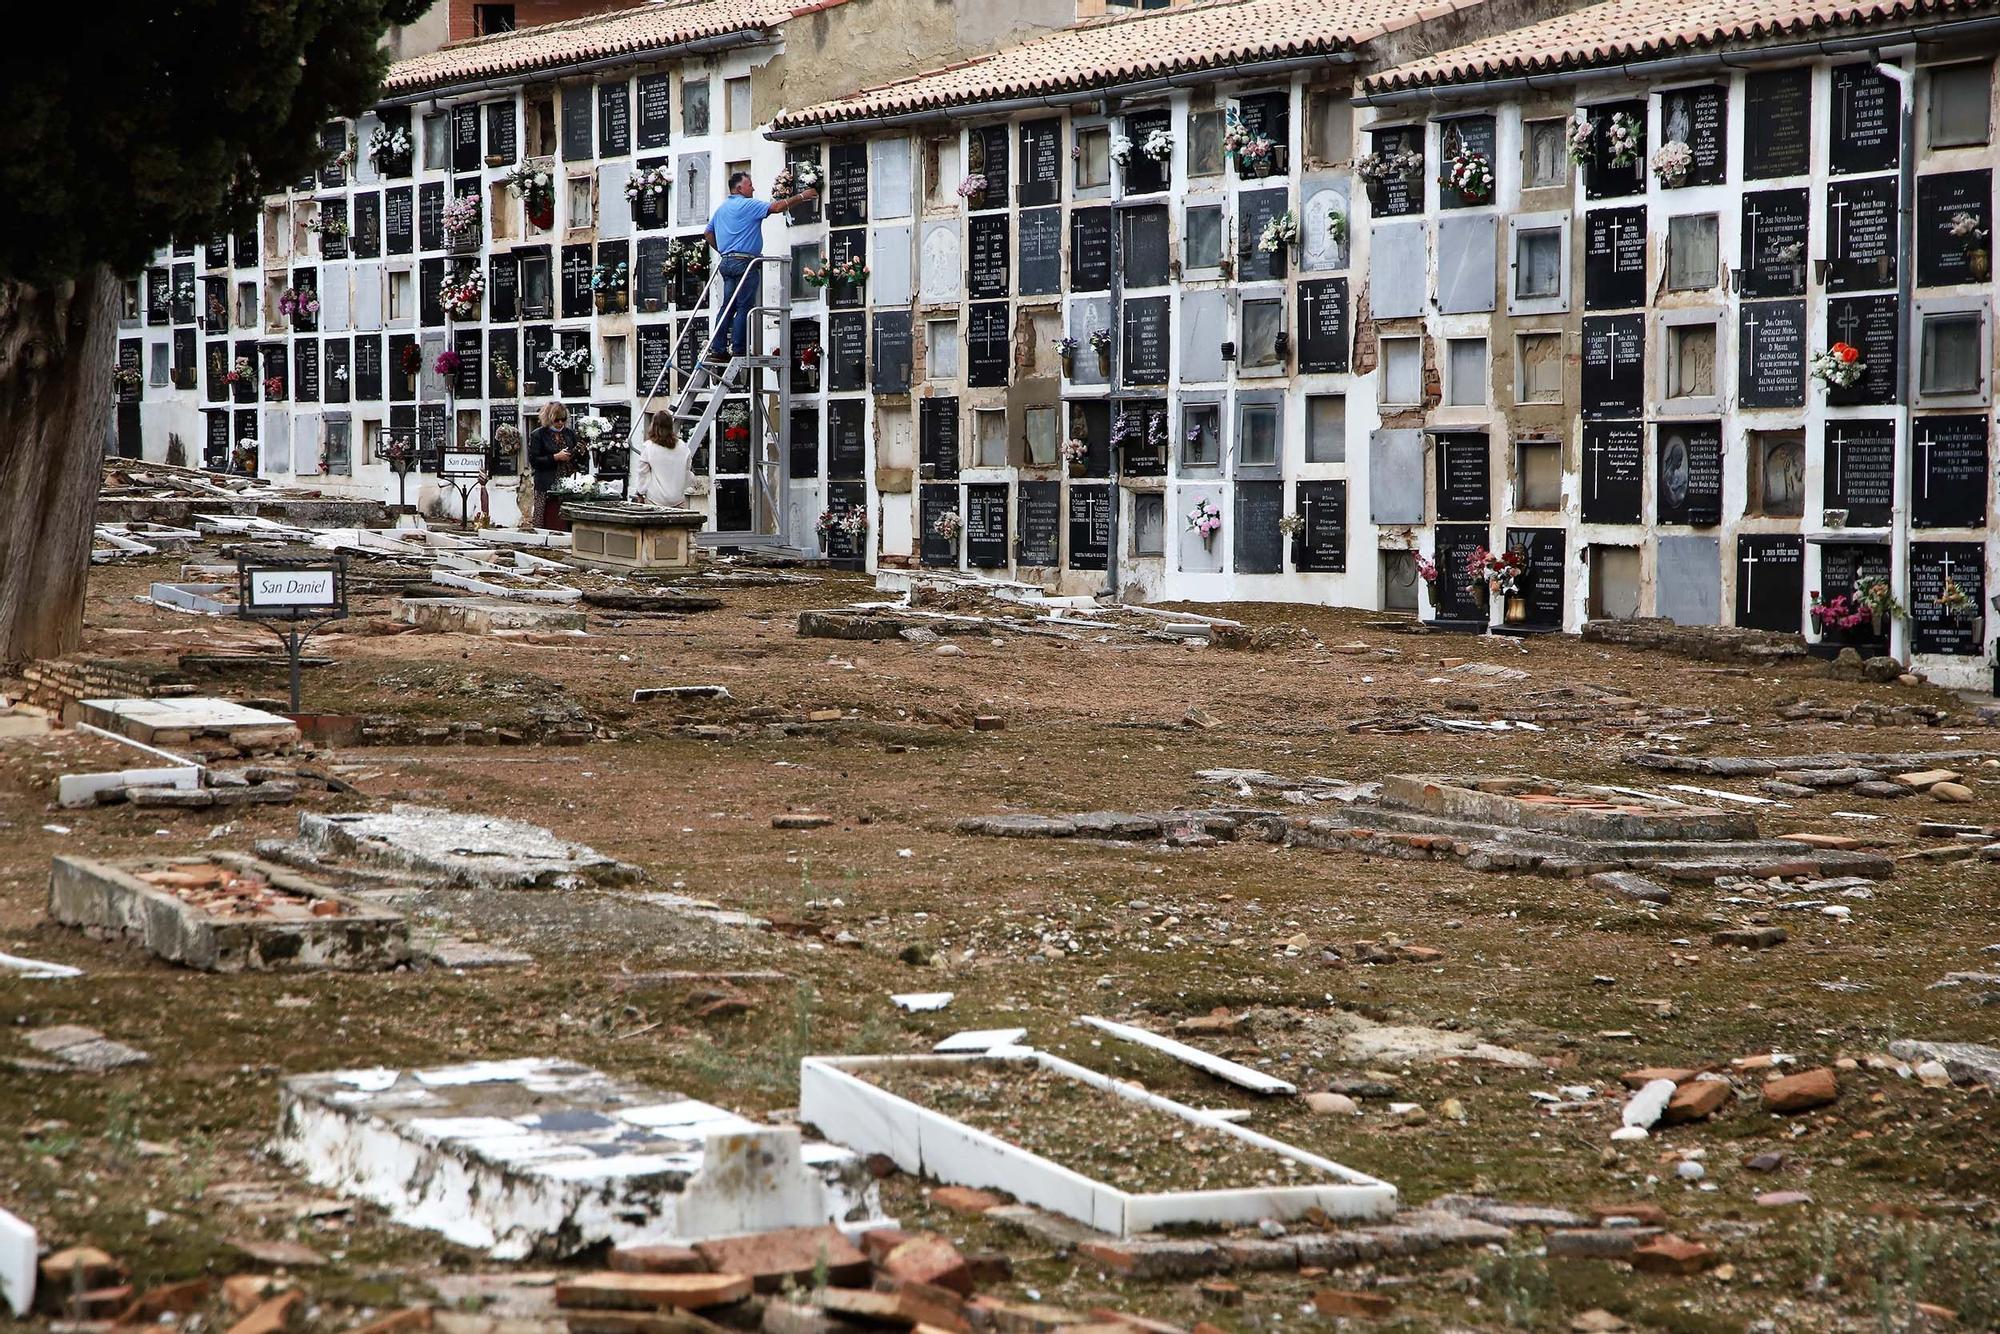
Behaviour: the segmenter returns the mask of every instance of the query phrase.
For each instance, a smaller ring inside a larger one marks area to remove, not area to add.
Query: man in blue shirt
[[[726,362],[728,357],[746,355],[749,315],[759,283],[757,279],[744,280],[753,260],[763,253],[762,226],[767,215],[779,213],[817,198],[811,188],[782,201],[768,202],[756,199],[749,173],[740,171],[731,174],[728,181],[728,197],[715,209],[706,232],[706,243],[720,254],[725,301],[706,355],[711,362]]]

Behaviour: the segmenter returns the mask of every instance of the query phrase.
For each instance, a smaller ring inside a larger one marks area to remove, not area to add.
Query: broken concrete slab
[[[1382,805],[1491,825],[1563,833],[1598,839],[1666,841],[1743,839],[1757,837],[1755,819],[1748,815],[1683,804],[1663,798],[1648,800],[1633,796],[1618,797],[1603,790],[1570,790],[1558,784],[1539,784],[1532,790],[1512,793],[1484,791],[1440,776],[1388,775],[1383,781]]]
[[[188,746],[199,742],[230,747],[247,754],[290,749],[301,739],[298,727],[290,718],[217,698],[183,697],[179,698],[97,698],[77,700],[63,710],[66,723],[87,723],[141,743],[159,746]]]
[[[63,774],[58,777],[56,788],[57,805],[67,808],[79,808],[123,800],[132,788],[196,791],[201,787],[201,769],[194,766],[163,766],[80,774]]]
[[[870,1260],[836,1228],[825,1225],[774,1230],[696,1242],[691,1248],[714,1274],[741,1275],[760,1292],[773,1292],[789,1281],[807,1281],[824,1268],[824,1281],[850,1285],[867,1281]]]
[[[147,1063],[152,1059],[148,1053],[120,1042],[106,1038],[97,1030],[77,1025],[62,1025],[31,1030],[24,1035],[24,1040],[36,1050],[52,1058],[62,1066],[91,1073],[102,1073],[128,1066]]]
[[[83,970],[67,965],[0,953],[0,969],[19,977],[37,980],[62,979],[84,976]]]
[[[1954,1084],[1979,1084],[2000,1091],[2000,1047],[1965,1042],[1937,1042],[1903,1039],[1889,1043],[1889,1053],[1899,1059],[1910,1062],[1935,1061],[1941,1063]]]
[[[67,855],[52,859],[47,911],[53,920],[100,937],[126,937],[164,960],[205,971],[377,971],[398,967],[411,957],[403,915],[366,903],[276,865],[241,854],[222,852],[200,857],[139,859],[112,863]]]
[[[719,685],[689,685],[683,686],[643,687],[633,690],[632,703],[641,703],[659,699],[727,701],[733,698],[727,687]]]
[[[377,1203],[404,1225],[428,1229],[500,1259],[566,1255],[597,1245],[679,1244],[764,1230],[876,1218],[878,1192],[859,1155],[834,1145],[803,1141],[797,1128],[762,1126],[718,1107],[617,1079],[570,1061],[533,1057],[423,1070],[364,1069],[293,1076],[282,1084],[278,1153],[316,1185]]]
[[[1671,903],[1671,890],[1656,881],[1635,872],[1613,871],[1592,875],[1587,882],[1589,887],[1625,899],[1659,905]]]
[[[580,631],[587,626],[587,613],[562,606],[512,602],[484,598],[405,598],[402,602],[402,618],[405,623],[438,633],[490,634],[503,630]]]
[[[1162,1053],[1228,1082],[1261,1094],[1295,1094],[1298,1090],[1293,1084],[1187,1044],[1142,1029],[1093,1016],[1082,1016],[1079,1022],[1123,1040]]]
[[[932,1050],[939,1054],[981,1054],[1016,1045],[1027,1035],[1027,1028],[1008,1028],[1004,1029],[961,1031],[939,1041]]]
[[[585,884],[627,884],[643,879],[644,871],[523,821],[398,803],[385,813],[328,815],[302,811],[299,822],[300,838],[313,853],[351,858],[373,867],[430,874],[454,885],[476,888],[569,888]]]
[[[24,1221],[4,1208],[0,1208],[0,1299],[16,1318],[25,1318],[32,1308],[36,1285],[38,1252],[36,1231]]]

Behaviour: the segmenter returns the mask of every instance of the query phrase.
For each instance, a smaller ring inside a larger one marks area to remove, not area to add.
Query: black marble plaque
[[[1440,522],[1489,520],[1491,516],[1491,470],[1489,441],[1486,433],[1452,432],[1437,434],[1435,475],[1437,516]]]
[[[816,318],[801,318],[792,320],[791,340],[794,360],[788,372],[791,392],[795,395],[810,394],[818,388],[824,361],[816,361],[807,366],[805,359],[808,349],[814,349],[823,358],[824,347],[820,323]]]
[[[453,332],[453,349],[459,357],[459,369],[449,387],[451,393],[457,397],[476,399],[482,397],[483,374],[483,350],[480,332],[477,328],[459,328]]]
[[[1460,150],[1482,154],[1492,169],[1497,187],[1500,171],[1497,149],[1496,119],[1489,114],[1456,117],[1440,122],[1440,207],[1446,209],[1487,206],[1494,202],[1492,194],[1482,200],[1472,200],[1464,197],[1445,180],[1451,160]]]
[[[1061,210],[1056,207],[1021,211],[1019,220],[1017,291],[1023,296],[1053,294],[1061,290],[1062,269],[1061,246],[1062,231]],[[972,219],[974,228],[987,219]]]
[[[1060,538],[1062,515],[1062,483],[1058,481],[1023,481],[1018,484],[1018,509],[1016,557],[1018,565],[1033,567],[1056,567],[1061,563]]]
[[[515,102],[509,99],[486,104],[486,152],[489,157],[499,157],[501,165],[512,165],[518,158],[518,110]]]
[[[1838,595],[1850,597],[1865,583],[1888,580],[1891,576],[1888,546],[1877,544],[1827,542],[1819,546],[1820,568],[1816,587],[1827,601]],[[1873,639],[1872,627],[1860,627],[1862,638]]]
[[[1744,193],[1741,204],[1739,288],[1746,299],[1804,295],[1809,235],[1809,195],[1805,188]]]
[[[919,486],[920,559],[925,566],[957,567],[959,563],[958,553],[959,543],[938,530],[938,522],[945,515],[957,515],[960,511],[960,488],[954,484],[925,485]]]
[[[637,148],[642,151],[667,147],[671,141],[672,99],[669,74],[663,73],[640,75],[637,81]]]
[[[571,84],[561,88],[560,136],[561,154],[564,159],[572,162],[585,161],[592,157],[592,113],[593,87],[586,84]]]
[[[1728,89],[1717,84],[1668,90],[1660,95],[1661,144],[1678,142],[1687,144],[1692,155],[1691,165],[1680,183],[1681,187],[1716,184],[1724,181],[1726,173],[1727,114]]]
[[[1120,210],[1120,221],[1123,229],[1120,250],[1123,287],[1127,290],[1165,286],[1169,283],[1171,255],[1170,236],[1171,226],[1167,208],[1160,205],[1126,207]]]
[[[1851,387],[1827,386],[1827,402],[1834,406],[1887,405],[1896,401],[1898,374],[1898,346],[1897,295],[1891,293],[1850,297],[1835,297],[1828,300],[1825,339],[1829,347],[1837,340],[1857,347],[1864,370],[1861,380]]]
[[[1643,206],[1590,210],[1586,215],[1584,269],[1586,310],[1631,309],[1645,305],[1647,292],[1646,275],[1647,261],[1646,210]]]
[[[834,515],[843,516],[851,512],[865,510],[867,503],[865,483],[858,481],[845,482],[830,482],[827,487],[827,509]],[[822,538],[826,553],[832,559],[853,562],[864,561],[865,537],[858,542],[855,535],[837,527]]]
[[[1348,280],[1344,276],[1303,282],[1298,283],[1298,368],[1301,373],[1347,373],[1350,367],[1350,315]]]
[[[1168,190],[1171,178],[1171,158],[1164,161],[1155,160],[1140,150],[1153,131],[1170,131],[1172,113],[1162,108],[1127,115],[1124,120],[1124,132],[1133,146],[1121,173],[1124,196],[1132,196],[1157,193]]]
[[[1613,162],[1607,141],[1614,116],[1622,115],[1630,118],[1641,127],[1646,126],[1646,104],[1642,101],[1633,100],[1593,105],[1588,110],[1588,117],[1593,129],[1591,154],[1583,168],[1586,199],[1611,198],[1643,193],[1648,171],[1648,162],[1655,145],[1648,140],[1643,142],[1633,160],[1622,165]]]
[[[446,200],[444,182],[424,182],[417,186],[417,242],[419,250],[436,250],[444,247],[442,215]]]
[[[355,401],[363,402],[380,401],[383,397],[384,375],[383,338],[379,335],[363,335],[354,339],[354,365],[353,376]]]
[[[968,263],[967,292],[971,299],[1003,298],[1009,294],[1009,232],[1007,215],[1003,212],[995,215],[972,216],[968,221]]]
[[[1368,181],[1367,186],[1371,215],[1377,218],[1406,216],[1423,212],[1425,196],[1425,173],[1421,168],[1412,174]],[[1371,131],[1372,152],[1384,158],[1402,151],[1413,152],[1421,157],[1425,151],[1424,127],[1417,125]]]
[[[1723,471],[1720,422],[1671,422],[1657,425],[1658,468],[1656,486],[1656,509],[1658,522],[1663,525],[1712,526],[1721,521]]]
[[[1835,182],[1827,189],[1828,261],[1826,284],[1829,291],[1881,289],[1895,287],[1898,243],[1897,226],[1898,186],[1893,175]]]
[[[670,226],[672,206],[670,190],[643,192],[639,199],[631,203],[632,226],[638,231],[656,231]],[[636,169],[642,172],[661,167],[670,167],[671,158],[662,155],[641,159],[636,164]],[[786,214],[788,219],[795,219],[800,210],[792,210]],[[670,238],[658,238],[666,242]]]
[[[821,472],[820,453],[819,411],[817,407],[794,405],[790,411],[788,437],[788,463],[789,477],[794,480],[819,478]]]
[[[511,323],[519,318],[519,292],[520,270],[518,258],[510,254],[493,256],[489,264],[487,299],[488,319],[495,323]]]
[[[1844,526],[1852,528],[1887,527],[1891,520],[1895,491],[1894,420],[1886,419],[1842,419],[1824,423],[1823,507],[1848,511]]]
[[[972,303],[968,308],[966,343],[967,355],[967,383],[972,387],[998,387],[1008,384],[1010,364],[1009,337],[1010,304],[1002,302]]]
[[[1918,528],[1974,528],[1986,525],[1988,492],[1993,484],[1989,461],[1988,419],[1981,415],[1922,416],[1914,419],[1911,449],[1911,524]]]
[[[1959,656],[1983,656],[1987,603],[1982,544],[1915,542],[1909,548],[1911,652]],[[1948,579],[1971,600],[1971,616],[1955,616],[1940,603]]]
[[[385,225],[387,254],[410,254],[414,246],[414,191],[410,186],[392,187],[385,194]]]
[[[1645,362],[1645,316],[1641,314],[1605,316],[1585,316],[1582,321],[1583,364],[1581,374],[1582,411],[1586,419],[1632,419],[1644,416]]]
[[[514,400],[520,398],[521,388],[519,341],[518,329],[489,329],[487,335],[487,397],[497,400]],[[644,343],[642,330],[642,356]]]
[[[827,388],[836,392],[861,390],[865,386],[866,338],[866,316],[861,312],[833,312],[828,316],[829,346],[825,355]]]
[[[1744,174],[1746,179],[1766,179],[1805,175],[1810,167],[1812,67],[1800,67],[1747,74],[1745,83]]]
[[[349,340],[345,338],[325,339],[323,354],[323,365],[325,376],[325,401],[330,404],[345,404],[352,398],[352,360]]]
[[[225,410],[204,410],[205,436],[204,465],[213,469],[223,468],[233,451],[230,427],[230,413]]]
[[[871,389],[878,395],[907,394],[910,389],[913,364],[913,319],[909,309],[879,310],[874,315],[873,337],[874,343]]]
[[[1645,452],[1643,423],[1635,421],[1588,422],[1583,425],[1581,472],[1581,518],[1586,523],[1635,524],[1641,520]]]
[[[1736,626],[1797,634],[1801,630],[1805,589],[1804,541],[1800,536],[1777,534],[1741,534],[1737,536],[1735,620]]]
[[[1233,533],[1232,541],[1235,572],[1239,574],[1269,574],[1282,572],[1284,540],[1278,523],[1283,516],[1283,483],[1279,481],[1238,481],[1234,484]]]
[[[445,260],[441,258],[426,258],[419,261],[417,275],[419,322],[424,327],[442,327],[446,322],[440,291],[445,278]]]
[[[1128,385],[1162,385],[1166,383],[1171,362],[1170,299],[1164,296],[1128,299],[1121,304],[1122,344],[1120,363],[1123,382]]]
[[[866,462],[866,439],[865,435],[866,403],[860,399],[841,399],[828,402],[828,476],[830,480],[856,480],[864,477]]]
[[[657,382],[664,392],[665,386],[661,381],[671,358],[673,339],[673,328],[667,324],[648,324],[639,327],[637,333],[638,358],[637,363],[637,386],[642,394],[652,391]]]
[[[1058,117],[1021,123],[1020,132],[1020,166],[1017,202],[1024,207],[1047,205],[1059,202],[1062,176],[1062,122]]]
[[[629,85],[622,80],[614,83],[607,83],[598,85],[598,123],[599,157],[617,157],[627,155],[631,150],[631,105]]]
[[[828,264],[836,264],[859,258],[865,263],[867,231],[861,227],[828,232]],[[836,282],[830,283],[827,289],[827,304],[833,308],[854,307],[864,304],[866,296],[866,282]]]
[[[382,196],[371,191],[353,196],[352,214],[348,244],[351,253],[358,258],[375,258],[380,256],[382,244]]]
[[[829,151],[829,164],[825,194],[827,223],[833,226],[853,226],[865,222],[867,217],[868,164],[866,145],[855,143],[833,144]]]
[[[1438,576],[1430,591],[1436,623],[1457,626],[1485,626],[1489,620],[1483,582],[1467,573],[1467,563],[1475,552],[1487,548],[1490,540],[1489,531],[1485,525],[1438,524],[1435,530],[1433,559]]]
[[[595,308],[590,280],[594,263],[592,247],[587,244],[567,245],[562,248],[559,278],[559,304],[561,318],[568,319],[589,316]]]
[[[1780,299],[1766,302],[1745,302],[1740,305],[1738,348],[1738,406],[1749,408],[1802,406],[1804,399],[1807,355],[1806,334],[1806,302]]]
[[[1072,400],[1067,404],[1070,426],[1067,438],[1085,441],[1086,450],[1083,468],[1084,475],[1095,478],[1109,476],[1111,464],[1110,430],[1111,410],[1108,400]]]
[[[1286,276],[1288,247],[1280,246],[1276,251],[1264,252],[1256,247],[1268,222],[1289,210],[1289,191],[1283,188],[1242,191],[1237,196],[1239,214],[1238,231],[1238,276],[1243,281],[1282,279]]]
[[[1526,617],[1515,624],[1538,629],[1557,629],[1563,624],[1566,538],[1564,530],[1552,528],[1509,528],[1506,534],[1506,548],[1521,554],[1522,566],[1518,579],[1519,594],[1526,600]]]
[[[555,387],[554,373],[542,365],[541,356],[555,346],[554,330],[546,326],[530,326],[523,329],[522,340],[522,356],[519,367],[522,396],[528,398],[539,398],[551,395]]]
[[[1108,567],[1111,515],[1111,487],[1104,485],[1071,485],[1068,494],[1068,522],[1069,568],[1080,570],[1104,570]]]
[[[1917,284],[1921,287],[1991,282],[1992,224],[1992,178],[1988,170],[1923,175],[1917,179],[1916,200]],[[1954,235],[1954,226],[1973,228],[1972,234]]]
[[[204,245],[203,260],[206,267],[213,269],[225,269],[230,267],[229,254],[229,241],[227,233],[218,233],[208,238]]]
[[[975,568],[1004,568],[1008,563],[1008,532],[1009,488],[1005,483],[968,485],[966,489],[963,544],[967,566]]]
[[[452,107],[450,124],[451,140],[451,163],[454,171],[465,172],[478,170],[481,165],[479,108],[477,104],[467,103]]]
[[[1901,90],[1895,81],[1877,72],[1871,61],[1838,67],[1831,72],[1832,123],[1829,135],[1829,172],[1835,176],[1860,174],[1893,169],[1899,160]]]
[[[1346,571],[1347,483],[1341,480],[1298,482],[1297,487],[1298,512],[1305,526],[1292,538],[1292,563],[1300,572],[1342,572]]]
[[[967,136],[970,151],[969,171],[983,174],[988,182],[982,200],[973,206],[986,209],[1004,209],[1008,202],[1010,186],[1009,158],[1010,132],[1006,125],[990,125],[971,130]]]
[[[321,396],[321,368],[318,340],[310,338],[302,338],[295,341],[293,347],[293,398],[302,402],[318,402]]]
[[[1071,213],[1071,239],[1070,290],[1077,293],[1108,291],[1110,285],[1113,213],[1109,207],[1073,209]]]
[[[919,405],[919,462],[923,477],[942,480],[958,478],[960,469],[960,401],[955,395],[923,398]]]

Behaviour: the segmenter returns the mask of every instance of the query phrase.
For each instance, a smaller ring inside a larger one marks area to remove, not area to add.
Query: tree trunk
[[[45,289],[0,281],[0,665],[74,651],[80,639],[95,508],[113,404],[111,377],[115,362],[117,277],[100,265],[74,281]]]

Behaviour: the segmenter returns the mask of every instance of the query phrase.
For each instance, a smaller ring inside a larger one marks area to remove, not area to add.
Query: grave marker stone
[[[1918,246],[1916,280],[1919,286],[1983,283],[1991,280],[1992,222],[1992,176],[1989,170],[1922,175],[1917,179],[1915,232]],[[1962,215],[1970,219],[1977,232],[1985,235],[1954,236],[1954,220]],[[1986,258],[1975,268],[1975,254],[1982,252]]]
[[[1487,601],[1483,597],[1484,583],[1467,574],[1467,564],[1476,552],[1487,547],[1490,539],[1486,525],[1439,524],[1435,529],[1433,561],[1439,574],[1430,592],[1436,624],[1455,627],[1484,627],[1489,621]]]
[[[1106,207],[1073,209],[1071,213],[1071,238],[1070,285],[1072,292],[1106,292],[1110,288],[1113,210]]]
[[[825,193],[827,222],[831,226],[852,226],[866,222],[868,162],[866,144],[844,143],[830,147],[827,186]]]
[[[1668,90],[1660,94],[1661,143],[1685,143],[1689,148],[1693,159],[1682,181],[1683,186],[1712,185],[1725,179],[1726,158],[1728,89],[1719,84]]]
[[[1436,435],[1436,501],[1438,522],[1488,521],[1491,517],[1491,464],[1489,439],[1485,433],[1451,432]]]
[[[1170,299],[1164,296],[1126,299],[1122,307],[1123,334],[1120,365],[1125,385],[1162,385],[1167,382],[1171,358]]]
[[[923,398],[919,404],[919,462],[923,477],[941,480],[955,479],[959,476],[961,452],[960,435],[960,401],[955,395]]]
[[[1804,301],[1780,300],[1740,304],[1738,384],[1738,405],[1745,408],[1794,407],[1804,404],[1807,356],[1806,337],[1806,306]]]
[[[1805,589],[1804,576],[1804,540],[1799,536],[1782,534],[1739,534],[1737,538],[1735,624],[1740,627],[1795,633],[1801,629]]]
[[[1983,656],[1988,599],[1986,593],[1983,546],[1977,542],[1957,543],[1914,542],[1909,548],[1911,652],[1973,657]],[[1954,616],[1940,603],[1949,579],[1971,600],[1971,616]]]
[[[1345,276],[1299,282],[1298,287],[1298,368],[1301,373],[1347,373],[1350,366],[1350,316],[1348,280]]]
[[[967,222],[969,238],[967,292],[971,299],[1005,298],[1009,292],[1009,237],[1008,216],[1004,213],[972,216]]]
[[[1517,584],[1526,603],[1526,618],[1514,624],[1537,629],[1560,629],[1564,618],[1566,533],[1560,528],[1509,528],[1506,535],[1507,549],[1520,552],[1523,564]]]
[[[1283,514],[1283,483],[1279,481],[1238,481],[1234,485],[1233,528],[1234,567],[1238,574],[1268,574],[1281,572],[1283,567],[1283,542],[1279,522]]]
[[[872,389],[878,395],[904,394],[909,392],[913,367],[913,324],[911,312],[907,309],[876,311],[874,318],[874,347]]]
[[[1581,517],[1585,523],[1634,524],[1641,520],[1644,471],[1644,424],[1636,421],[1588,422],[1583,425],[1581,472]]]
[[[1644,416],[1645,360],[1645,316],[1641,314],[1584,317],[1582,321],[1583,362],[1581,377],[1582,413],[1586,419],[1632,419]]]
[[[1681,625],[1719,625],[1721,621],[1721,562],[1719,537],[1663,534],[1656,539],[1655,614]]]
[[[1745,80],[1745,179],[1765,179],[1804,175],[1809,170],[1811,137],[1810,114],[1813,71],[1809,65],[1780,70],[1748,73]]]
[[[668,73],[640,75],[637,82],[637,96],[638,102],[636,147],[642,151],[667,147],[671,140],[672,109],[671,82]]]
[[[1641,206],[1592,210],[1586,213],[1585,286],[1585,308],[1589,310],[1629,309],[1645,305],[1647,269],[1646,208]]]
[[[1021,167],[1017,202],[1024,208],[1059,203],[1063,161],[1061,151],[1062,121],[1053,118],[1024,122],[1021,126]]]
[[[1827,346],[1838,340],[1857,347],[1864,369],[1861,380],[1851,387],[1827,386],[1827,402],[1833,406],[1886,405],[1896,401],[1899,367],[1898,297],[1893,293],[1829,298],[1827,310]]]
[[[1347,483],[1342,480],[1304,482],[1297,483],[1298,512],[1306,525],[1292,539],[1292,559],[1294,568],[1302,572],[1345,572],[1347,568],[1346,542],[1347,538]]]
[[[828,316],[829,329],[826,373],[827,389],[837,392],[862,390],[866,382],[866,315],[858,311],[835,311]]]
[[[938,520],[946,514],[958,515],[960,511],[960,489],[956,484],[944,485],[925,484],[919,487],[920,558],[924,566],[955,567],[959,565],[958,551],[959,543],[937,531]]]
[[[1826,285],[1829,291],[1882,289],[1895,286],[1898,242],[1897,229],[1898,188],[1895,176],[1886,176],[1834,182],[1827,189],[1827,224],[1828,228]]]
[[[1877,72],[1872,61],[1836,67],[1831,74],[1832,123],[1829,135],[1829,173],[1837,177],[1893,169],[1899,160],[1901,90],[1895,81]]]
[[[1919,416],[1912,423],[1911,461],[1912,465],[1911,525],[1918,528],[1977,528],[1986,525],[1988,492],[1993,484],[1989,460],[1988,417],[1981,415]]]
[[[865,433],[866,402],[859,399],[840,399],[829,402],[827,409],[828,416],[827,477],[834,481],[850,481],[863,479],[866,460]]]
[[[968,307],[966,343],[967,353],[967,384],[972,387],[998,387],[1008,384],[1010,365],[1010,307],[1007,301],[974,303]]]
[[[966,489],[966,510],[964,524],[964,545],[967,565],[973,568],[991,569],[1004,568],[1008,565],[1008,530],[1009,486],[1004,483],[968,485]]]
[[[1061,210],[1055,207],[1023,211],[1019,216],[1019,252],[1017,290],[1023,296],[1053,294],[1061,290],[1062,265],[1061,246],[1062,235]]]
[[[1103,570],[1107,568],[1110,543],[1111,489],[1105,485],[1073,485],[1068,490],[1069,568],[1079,570]]]
[[[1061,565],[1060,528],[1062,517],[1062,483],[1058,481],[1022,481],[1018,485],[1018,512],[1016,559],[1019,566],[1054,567]]]
[[[1824,423],[1823,507],[1846,511],[1845,526],[1855,528],[1885,527],[1890,523],[1894,501],[1895,477],[1894,446],[1895,420],[1887,419],[1839,419]]]
[[[1810,220],[1808,191],[1800,188],[1744,193],[1741,202],[1739,289],[1744,298],[1759,298],[1804,295]]]
[[[1421,166],[1414,174],[1369,182],[1371,216],[1378,218],[1399,217],[1422,213],[1424,206],[1426,172]],[[1424,126],[1418,125],[1376,130],[1370,135],[1374,154],[1385,157],[1406,151],[1422,156],[1425,149]]]
[[[1663,525],[1710,526],[1721,522],[1722,480],[1721,426],[1719,422],[1663,422],[1656,427],[1659,454],[1656,493],[1657,521]]]

